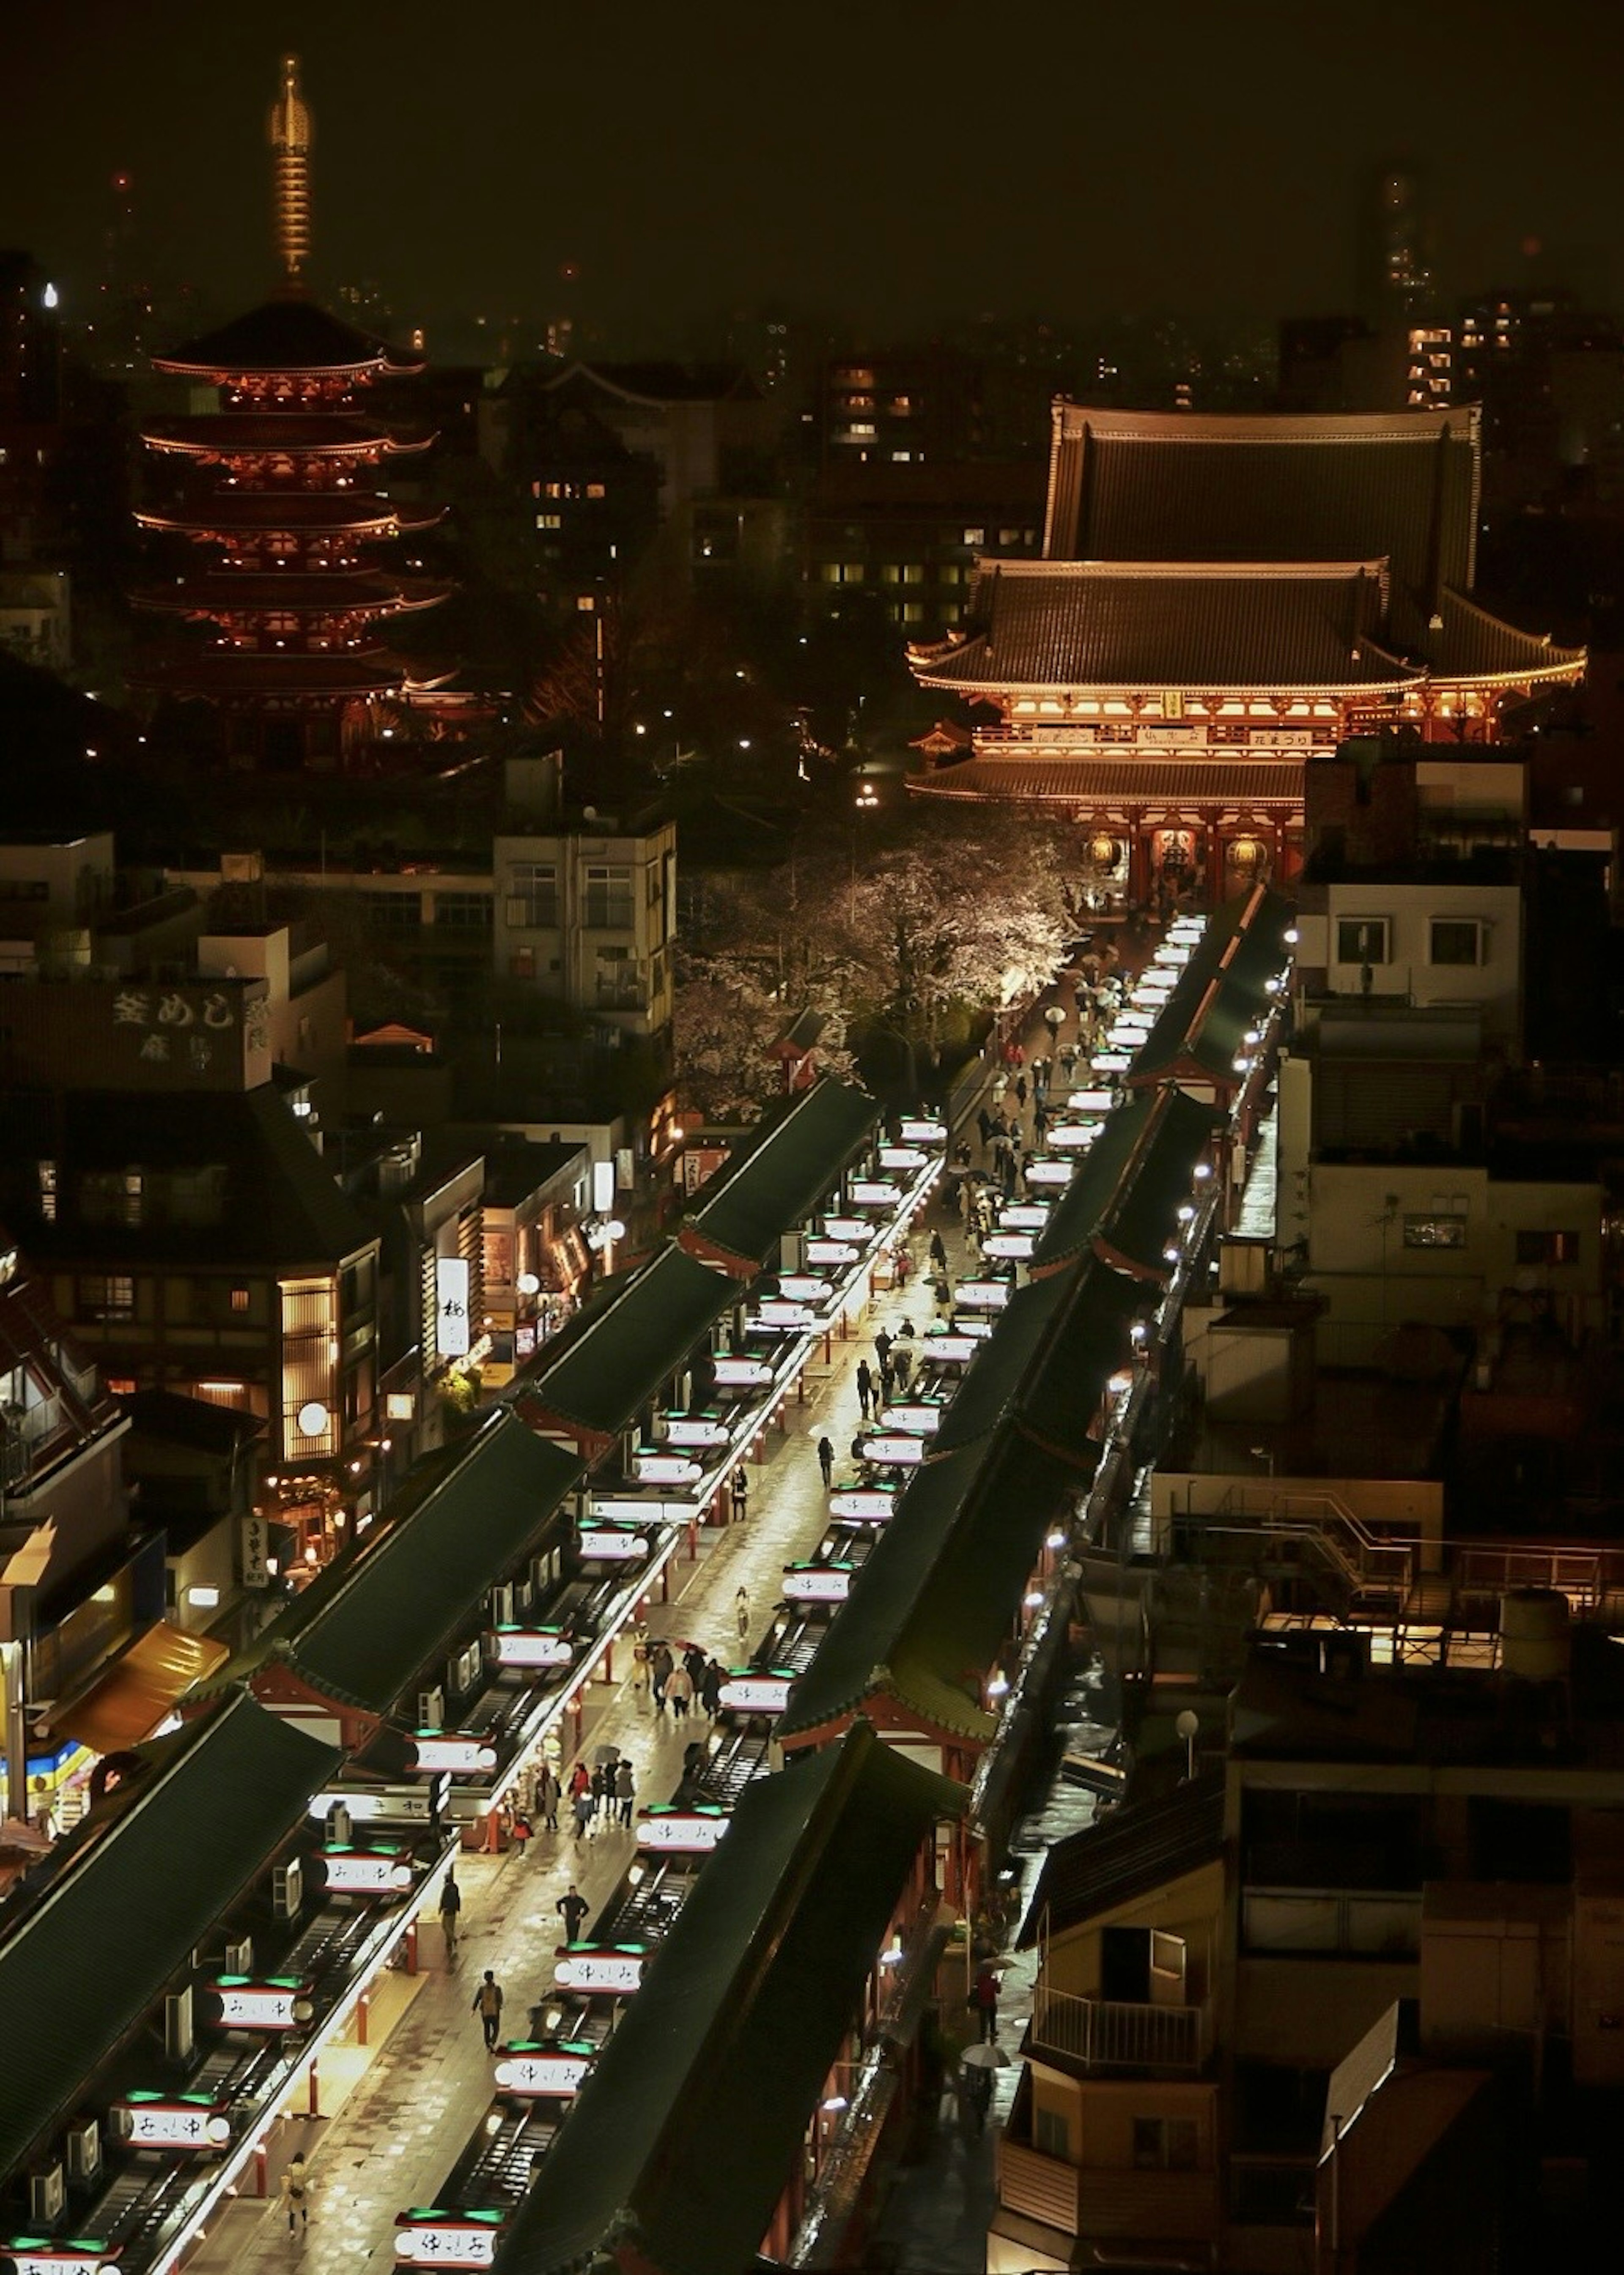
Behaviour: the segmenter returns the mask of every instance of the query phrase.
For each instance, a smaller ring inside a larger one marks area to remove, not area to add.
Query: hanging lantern
[[[1121,849],[1119,842],[1106,833],[1102,832],[1093,836],[1089,848],[1090,858],[1095,867],[1103,871],[1113,871],[1118,866],[1121,858]]]
[[[1258,839],[1243,836],[1231,842],[1228,850],[1229,861],[1235,869],[1249,872],[1257,869],[1263,858],[1263,849]]]

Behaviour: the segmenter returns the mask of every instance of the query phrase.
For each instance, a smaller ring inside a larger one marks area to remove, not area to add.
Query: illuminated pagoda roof
[[[237,571],[224,567],[170,583],[148,585],[132,593],[133,604],[156,612],[218,616],[271,610],[326,616],[351,611],[370,616],[413,612],[438,606],[454,589],[449,581],[400,576],[383,569],[301,572]]]
[[[972,758],[945,767],[926,778],[930,796],[975,802],[1012,802],[1124,810],[1152,805],[1159,810],[1176,810],[1211,803],[1256,812],[1301,813],[1304,793],[1304,766],[1300,760],[1158,755],[1153,779],[1147,779],[1144,760],[1136,756],[1101,756],[1087,750],[1073,756],[1050,758],[1014,753]]]
[[[277,531],[311,536],[351,533],[363,537],[389,537],[400,531],[432,528],[443,518],[443,507],[399,501],[362,492],[298,492],[277,490],[230,492],[138,510],[135,518],[142,526],[202,536],[228,531],[235,537]]]
[[[342,377],[414,374],[425,369],[425,359],[353,328],[323,308],[298,287],[284,291],[223,325],[154,359],[156,370],[185,376],[220,379],[261,374]]]
[[[993,561],[983,563],[971,596],[970,637],[914,651],[914,670],[921,683],[972,692],[1065,687],[1135,691],[1167,687],[1300,693],[1403,688],[1420,676],[1375,641],[1386,609],[1384,563],[1373,559],[1353,563],[1287,564]]]
[[[154,419],[143,427],[140,438],[153,450],[214,459],[266,452],[344,457],[418,453],[430,449],[435,438],[431,431],[404,435],[361,416],[339,412],[208,413]]]
[[[454,666],[439,669],[376,648],[336,654],[312,654],[303,651],[202,649],[171,656],[155,655],[131,669],[131,684],[183,695],[215,696],[253,695],[284,700],[304,697],[315,703],[364,697],[388,698],[439,687],[453,675]]]

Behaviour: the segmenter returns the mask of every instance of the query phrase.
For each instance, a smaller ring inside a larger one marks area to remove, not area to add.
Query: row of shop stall
[[[1224,1197],[1226,1148],[1278,1010],[1288,911],[1260,888],[1153,971],[1135,1052],[1051,1112],[1046,1144],[995,1229],[1008,1239],[920,1338],[913,1378],[855,1444],[814,1553],[785,1569],[783,1601],[752,1663],[730,1670],[711,1742],[676,1793],[639,1813],[637,1862],[587,1937],[559,1953],[556,1994],[500,2055],[492,2107],[447,2176],[444,2204],[403,2211],[396,2252],[402,2263],[560,2269],[601,2244],[631,2207],[646,2261],[671,2272],[735,2264],[726,2249],[820,2252],[849,2224],[875,2143],[919,2067],[917,2028],[949,1933],[969,1919],[1039,1724],[1031,1693],[1065,1618],[1066,1554],[1104,1481],[1123,1471],[1156,1363]],[[872,1100],[828,1082],[803,1096],[706,1190],[667,1249],[598,1296],[462,1444],[423,1462],[351,1561],[326,1573],[157,1746],[106,1769],[112,1791],[0,1925],[0,2033],[50,2049],[26,2087],[0,2067],[0,2143],[21,2275],[169,2269],[262,2155],[268,2129],[366,2003],[381,1968],[412,1954],[417,1920],[458,1844],[481,1836],[529,1766],[578,1744],[582,1697],[706,1520],[726,1518],[735,1474],[793,1414],[807,1361],[853,1328],[945,1164],[948,1131],[925,1115],[882,1136]],[[739,2151],[692,2170],[707,2124]]]

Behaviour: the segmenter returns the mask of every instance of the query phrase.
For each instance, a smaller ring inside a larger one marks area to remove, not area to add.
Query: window
[[[125,1275],[92,1276],[80,1277],[79,1284],[79,1307],[81,1314],[95,1319],[131,1319],[134,1313],[134,1286],[132,1278]]]
[[[965,547],[978,548],[986,544],[986,527],[968,526],[963,529],[962,541]]]
[[[128,1228],[139,1227],[143,1220],[144,1179],[140,1170],[86,1173],[80,1183],[80,1206],[85,1224],[101,1227],[115,1226]]]
[[[585,485],[585,493],[587,501],[602,501],[606,495],[606,488],[602,482],[589,482]]]
[[[556,928],[559,919],[558,873],[555,865],[517,861],[512,866],[506,918],[510,926],[531,929]]]
[[[1477,919],[1466,918],[1432,919],[1430,926],[1430,962],[1436,966],[1474,966],[1482,963],[1482,929]]]
[[[622,948],[610,948],[598,950],[596,968],[596,1000],[600,1009],[636,1009],[641,1005],[637,962],[631,950]]]
[[[230,1291],[230,1309],[233,1313],[246,1314],[250,1308],[250,1289],[245,1285],[233,1285]]]
[[[630,929],[636,919],[631,867],[590,867],[586,869],[584,922],[589,929]]]
[[[491,896],[482,892],[445,891],[435,894],[433,919],[437,927],[480,930],[491,928],[494,921],[494,902]]]
[[[1520,1229],[1515,1234],[1515,1261],[1520,1266],[1575,1265],[1579,1261],[1580,1236],[1576,1230]]]
[[[56,1161],[48,1160],[37,1162],[41,1218],[47,1222],[56,1222],[57,1214],[57,1173]]]
[[[417,892],[389,893],[372,891],[359,895],[362,916],[367,925],[379,930],[397,933],[419,930],[422,921],[420,898]]]
[[[535,525],[537,528],[546,531],[557,531],[563,528],[563,516],[555,512],[538,513],[535,518]]]
[[[1063,2112],[1039,2107],[1034,2112],[1033,2124],[1034,2145],[1039,2154],[1060,2160],[1068,2160],[1069,2156],[1069,2139],[1068,2125]]]
[[[1386,965],[1390,960],[1390,928],[1387,918],[1348,917],[1337,919],[1337,960],[1341,964]]]
[[[1198,2169],[1199,2130],[1194,2120],[1152,2118],[1133,2119],[1133,2163],[1136,2170],[1190,2171]]]
[[[1463,1250],[1467,1243],[1467,1217],[1461,1213],[1405,1214],[1402,1220],[1402,1246],[1413,1250]]]

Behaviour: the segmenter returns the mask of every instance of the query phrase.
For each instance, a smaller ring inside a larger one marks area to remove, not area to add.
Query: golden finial
[[[289,54],[282,58],[280,93],[268,115],[268,135],[273,155],[273,229],[276,252],[286,282],[298,283],[310,253],[309,154],[313,138],[310,117],[300,91],[298,57]]]

